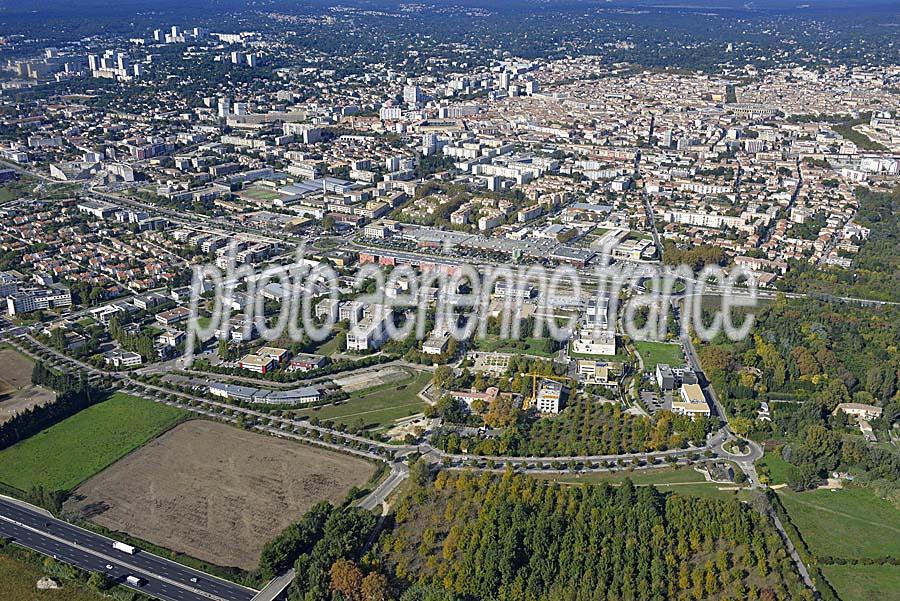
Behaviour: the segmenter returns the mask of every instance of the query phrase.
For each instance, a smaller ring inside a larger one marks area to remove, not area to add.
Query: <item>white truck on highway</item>
[[[126,582],[130,585],[135,587],[139,587],[143,585],[144,581],[140,578],[136,576],[132,575],[128,575],[126,578]]]
[[[137,550],[136,548],[130,545],[121,542],[115,541],[117,542],[113,542],[112,547],[117,550],[131,555],[135,554]]]

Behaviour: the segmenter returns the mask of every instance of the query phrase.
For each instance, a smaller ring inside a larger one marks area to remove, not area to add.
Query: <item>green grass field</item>
[[[542,479],[550,479],[565,483],[592,483],[607,482],[611,484],[620,483],[629,477],[635,485],[664,485],[694,483],[706,483],[704,476],[691,468],[676,469],[667,467],[655,469],[635,470],[630,473],[626,471],[588,473],[580,475],[576,474],[548,474],[536,476]]]
[[[274,190],[264,186],[252,186],[240,192],[240,196],[250,198],[248,199],[259,201],[271,201],[281,197],[281,194]]]
[[[30,197],[35,184],[30,178],[23,178],[17,181],[13,181],[0,185],[0,202],[6,202],[25,197]]]
[[[660,469],[636,470],[630,473],[626,471],[590,473],[581,475],[571,474],[542,474],[534,477],[570,484],[595,484],[605,482],[616,486],[629,477],[635,485],[640,486],[652,485],[661,491],[672,492],[683,495],[708,497],[713,498],[733,498],[740,495],[742,491],[728,490],[719,490],[723,485],[706,481],[703,475],[691,468],[658,468]]]
[[[24,491],[40,484],[50,490],[70,490],[185,418],[188,414],[182,410],[148,400],[117,393],[107,400],[84,410],[69,418],[11,447],[0,452],[0,481]]]
[[[109,597],[95,593],[82,585],[77,585],[71,582],[63,582],[63,587],[56,590],[38,591],[35,587],[36,582],[46,574],[28,563],[3,555],[0,559],[0,599],[22,601],[101,601],[111,599]]]
[[[779,491],[780,497],[791,518],[814,555],[853,558],[894,556],[900,558],[900,510],[859,486],[836,490],[820,490],[798,493],[783,489]]]
[[[900,567],[889,565],[828,565],[821,568],[826,577],[840,597],[841,601],[900,601]]]
[[[325,341],[322,345],[315,349],[314,353],[322,355],[329,356],[334,353],[340,351],[342,337],[335,335]]]
[[[783,484],[787,482],[787,475],[790,465],[784,461],[778,452],[772,451],[766,451],[763,458],[755,465],[759,471],[760,475],[766,475],[769,480],[769,484],[774,485]]]
[[[680,344],[676,344],[647,341],[634,341],[634,344],[644,363],[644,370],[648,372],[655,372],[656,364],[668,364],[674,367],[679,367],[685,364],[682,350]]]
[[[648,279],[645,284],[647,290],[651,292],[656,292],[658,287],[664,290],[665,288],[665,281],[658,281],[654,279]],[[686,288],[684,281],[679,279],[674,281],[670,290],[674,293],[678,293],[683,292]]]
[[[418,393],[428,384],[432,377],[430,372],[418,372],[407,379],[377,386],[352,393],[349,399],[338,405],[329,405],[321,407],[316,410],[310,409],[298,412],[298,414],[318,417],[321,420],[329,420],[338,423],[353,426],[361,424],[367,429],[378,429],[388,427],[397,420],[422,412],[426,404],[418,397]]]
[[[487,352],[516,353],[549,358],[556,355],[556,351],[550,352],[546,350],[546,339],[528,338],[521,340],[504,339],[497,336],[489,335],[482,338],[476,338],[474,341],[477,350]]]

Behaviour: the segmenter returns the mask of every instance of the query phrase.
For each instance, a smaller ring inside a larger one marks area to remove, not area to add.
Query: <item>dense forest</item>
[[[886,406],[895,403],[900,369],[897,342],[900,338],[900,308],[891,306],[871,307],[813,299],[779,299],[759,312],[751,336],[733,344],[722,337],[700,348],[700,356],[707,375],[734,414],[748,418],[759,404],[754,399],[813,400],[832,411],[838,403],[855,401]]]
[[[731,426],[738,432],[779,445],[782,457],[790,464],[789,483],[796,490],[814,487],[833,469],[851,471],[859,482],[900,506],[900,452],[865,443],[857,426],[835,409],[839,403],[858,402],[882,407],[882,417],[870,421],[877,438],[887,441],[900,418],[900,358],[897,342],[900,338],[900,306],[864,307],[853,304],[810,299],[780,299],[758,314],[752,337],[736,343],[719,339],[698,349],[704,369],[732,417]],[[771,422],[755,419],[761,400],[770,403]]]
[[[803,587],[779,536],[766,515],[734,500],[716,500],[663,494],[652,487],[635,488],[629,480],[616,489],[606,484],[568,487],[507,472],[503,475],[439,472],[433,482],[426,472],[412,478],[408,494],[398,503],[394,518],[371,546],[365,544],[374,531],[374,518],[358,510],[318,506],[289,531],[282,560],[296,556],[297,577],[290,593],[294,601],[559,601],[649,599],[812,599],[812,593]]]

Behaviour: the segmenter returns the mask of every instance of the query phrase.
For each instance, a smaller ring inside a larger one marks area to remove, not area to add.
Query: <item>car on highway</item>
[[[106,564],[105,567],[106,570],[113,570],[114,568],[115,567],[111,564]]]
[[[189,582],[196,583],[198,582],[198,578],[196,577],[191,577]]]

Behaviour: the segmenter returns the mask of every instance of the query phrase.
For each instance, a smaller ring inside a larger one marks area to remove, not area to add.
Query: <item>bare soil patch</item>
[[[256,567],[263,545],[319,501],[341,502],[352,486],[364,484],[374,473],[376,467],[364,460],[239,429],[219,423],[196,420],[182,424],[125,458],[79,487],[63,508],[67,516],[81,518],[217,565],[251,570]]]
[[[33,366],[33,362],[28,358],[16,351],[9,348],[0,349],[0,392],[6,390],[7,392],[11,389],[16,390],[31,384],[31,377]]]
[[[374,368],[334,378],[334,383],[341,387],[344,392],[350,393],[385,384],[411,379],[410,372],[402,368],[393,366],[383,367],[376,366]]]
[[[6,395],[0,395],[0,424],[10,420],[16,415],[33,407],[40,406],[54,402],[55,398],[55,393],[40,386],[30,385]]]
[[[55,394],[50,390],[31,384],[31,375],[33,367],[33,362],[18,352],[9,348],[0,349],[0,424],[10,420],[17,414],[36,406],[42,406],[55,400]]]

